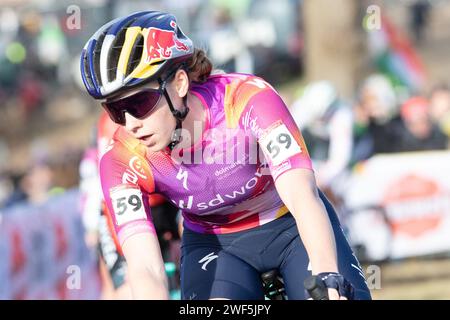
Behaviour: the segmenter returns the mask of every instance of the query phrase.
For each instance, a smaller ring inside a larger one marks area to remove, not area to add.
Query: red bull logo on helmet
[[[174,47],[179,51],[183,51],[187,52],[189,49],[185,44],[178,40],[174,31],[165,30],[156,28],[150,28],[147,38],[147,58],[146,62],[149,63],[155,59],[168,59],[172,57]],[[170,25],[176,30],[176,24],[173,20]]]

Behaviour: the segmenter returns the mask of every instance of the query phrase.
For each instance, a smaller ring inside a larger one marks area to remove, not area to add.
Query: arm
[[[113,149],[107,152],[102,158],[100,164],[100,172],[103,192],[105,200],[125,257],[128,265],[128,277],[134,299],[168,299],[168,286],[159,245],[151,216],[148,198],[154,188],[154,182],[150,169],[143,158],[136,159],[136,154],[130,152],[116,144]],[[129,164],[134,161],[142,170],[138,175],[132,170]]]
[[[163,261],[157,237],[154,233],[138,233],[127,238],[122,247],[128,266],[128,277],[132,292],[133,298],[138,299],[149,299],[168,300],[168,284]]]
[[[276,188],[282,200],[295,218],[300,235],[306,249],[311,262],[313,275],[323,272],[338,272],[335,241],[331,225],[325,208],[318,194],[313,172],[305,169],[295,169],[285,173],[278,178],[276,182]],[[295,184],[295,188],[291,187]]]
[[[241,94],[238,98],[237,106],[244,104],[240,113],[239,123],[245,130],[250,129],[263,151],[280,197],[295,218],[300,235],[310,259],[314,274],[325,272],[337,272],[337,257],[335,240],[331,224],[323,203],[319,197],[311,161],[303,137],[284,103],[277,93],[268,85],[264,87],[258,80],[257,83],[260,90],[253,94]],[[339,299],[338,291],[329,289],[329,295],[331,299]],[[246,93],[252,88],[252,84],[248,82],[240,89]],[[251,96],[250,100],[245,100],[245,96]],[[254,123],[250,128],[245,124]]]

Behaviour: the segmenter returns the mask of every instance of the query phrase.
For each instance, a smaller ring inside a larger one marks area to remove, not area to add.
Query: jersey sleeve
[[[121,146],[116,144],[113,148],[104,154],[100,161],[99,168],[102,188],[105,202],[121,246],[122,246],[126,239],[132,235],[140,233],[156,233],[154,225],[151,217],[150,202],[150,197],[154,190],[154,180],[150,169],[144,157],[134,153]]]
[[[233,108],[236,125],[245,130],[250,131],[252,136],[257,140],[259,147],[262,151],[269,167],[271,175],[275,181],[278,177],[292,169],[300,168],[312,170],[312,163],[302,135],[284,102],[276,91],[268,83],[258,77],[253,77],[239,85],[233,98],[232,106],[228,105],[228,108]]]

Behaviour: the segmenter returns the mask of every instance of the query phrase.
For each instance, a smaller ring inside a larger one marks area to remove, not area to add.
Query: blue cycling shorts
[[[310,275],[308,255],[300,238],[295,219],[289,213],[271,222],[248,230],[226,234],[199,234],[185,227],[183,235],[181,251],[181,283],[182,299],[189,300],[203,300],[215,298],[225,298],[235,300],[254,300],[265,299],[260,274],[273,269],[278,269],[284,279],[286,292],[290,300],[305,299],[303,281]],[[355,299],[372,299],[366,283],[363,272],[344,235],[333,207],[320,191],[320,196],[327,210],[333,228],[336,241],[339,272],[355,287]]]

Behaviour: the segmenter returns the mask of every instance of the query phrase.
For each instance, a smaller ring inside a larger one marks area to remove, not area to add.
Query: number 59
[[[270,154],[272,158],[275,158],[279,155],[280,151],[280,145],[284,145],[285,149],[289,149],[291,145],[291,136],[285,133],[281,133],[276,137],[276,141],[271,140],[266,146],[266,148]]]

